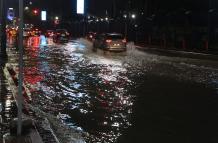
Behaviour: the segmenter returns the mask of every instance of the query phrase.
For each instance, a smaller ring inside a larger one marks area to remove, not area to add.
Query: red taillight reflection
[[[106,40],[107,43],[111,43],[112,41],[113,40],[108,40],[110,39]]]

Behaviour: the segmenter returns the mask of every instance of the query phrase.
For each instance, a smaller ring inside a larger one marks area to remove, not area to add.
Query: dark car
[[[51,38],[54,36],[55,32],[54,30],[47,30],[45,34],[46,37]]]
[[[109,51],[126,51],[127,47],[126,49],[126,40],[122,34],[114,33],[107,33],[109,34],[105,34],[97,35],[94,41],[93,46],[95,50],[98,48]]]
[[[54,33],[54,34],[53,38],[54,42],[58,43],[56,42],[68,42],[69,40],[69,35],[70,35],[66,29],[57,29]]]

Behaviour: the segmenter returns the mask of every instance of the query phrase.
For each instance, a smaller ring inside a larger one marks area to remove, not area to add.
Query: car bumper
[[[107,47],[106,50],[111,51],[115,51],[119,52],[126,51],[128,49],[125,47],[116,47],[110,46],[112,47]]]

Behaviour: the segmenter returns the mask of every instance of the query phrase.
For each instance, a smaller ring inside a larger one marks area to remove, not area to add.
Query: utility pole
[[[22,132],[22,114],[23,94],[22,95],[23,88],[23,25],[24,27],[23,20],[24,20],[23,17],[23,0],[19,0],[19,40],[18,44],[19,42],[18,48],[19,46],[19,72],[18,79],[19,77],[18,93],[18,120],[17,135],[20,136],[21,136]]]
[[[6,33],[6,3],[5,1],[7,0],[1,0],[1,6],[0,8],[1,16],[0,20],[1,18],[1,41],[0,54],[1,58],[5,58],[3,59],[7,58],[6,47],[7,38]]]

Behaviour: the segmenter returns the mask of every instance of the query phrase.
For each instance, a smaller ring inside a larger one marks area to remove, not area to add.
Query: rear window
[[[107,38],[109,39],[116,40],[123,39],[125,38],[121,35],[107,35]]]
[[[64,29],[63,29],[59,29],[55,31],[62,33],[64,33],[68,31]]]

